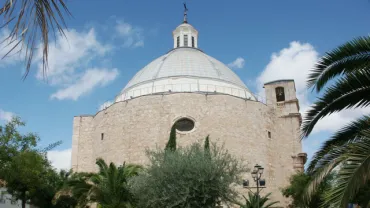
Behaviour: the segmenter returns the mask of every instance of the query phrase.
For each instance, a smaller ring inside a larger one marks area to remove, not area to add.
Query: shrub
[[[134,194],[137,198],[139,203],[137,207],[148,208],[161,208],[165,207],[172,208],[212,208],[222,203],[228,204],[236,201],[237,193],[232,186],[240,181],[239,176],[246,169],[241,166],[239,161],[232,156],[222,147],[217,147],[214,145],[208,150],[197,143],[185,148],[180,148],[175,151],[158,150],[154,151],[148,151],[147,153],[150,160],[150,164],[146,171],[132,180]]]

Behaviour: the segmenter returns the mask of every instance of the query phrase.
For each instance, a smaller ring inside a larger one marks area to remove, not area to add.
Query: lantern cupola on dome
[[[224,64],[216,59],[206,54],[198,48],[198,32],[193,26],[188,23],[187,16],[187,9],[185,4],[184,21],[173,32],[174,48],[166,54],[156,59],[147,65],[142,69],[132,78],[121,92],[116,98],[116,102],[122,101],[145,95],[165,93],[176,93],[181,92],[200,93],[227,94],[246,99],[257,100],[254,96],[237,75],[229,68]]]

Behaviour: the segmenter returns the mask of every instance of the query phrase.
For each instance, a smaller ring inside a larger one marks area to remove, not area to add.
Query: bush
[[[160,150],[147,152],[148,156],[150,160],[150,164],[146,171],[133,179],[132,183],[133,187],[133,192],[139,202],[138,207],[147,208],[161,208],[165,207],[172,208],[212,208],[222,203],[229,204],[236,201],[237,193],[232,186],[241,181],[239,175],[245,171],[245,167],[241,167],[240,162],[233,157],[225,150],[214,145],[209,150],[205,149],[199,144],[194,144],[186,148],[180,148],[175,151]]]
[[[324,179],[317,189],[317,190],[311,197],[309,201],[305,198],[307,186],[308,186],[313,177],[303,172],[299,172],[291,176],[289,186],[282,189],[282,195],[288,198],[290,197],[293,199],[291,203],[291,207],[297,207],[316,208],[322,205],[324,201],[323,196],[325,195],[325,191],[332,187],[332,182],[335,174],[331,174]]]

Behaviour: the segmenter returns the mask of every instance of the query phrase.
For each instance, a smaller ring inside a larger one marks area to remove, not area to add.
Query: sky
[[[66,17],[67,28],[66,33],[67,39],[57,35],[55,40],[52,36],[49,51],[49,66],[46,79],[42,71],[41,52],[37,51],[28,76],[23,82],[24,65],[21,56],[16,54],[0,60],[0,124],[4,124],[13,116],[18,116],[27,123],[21,132],[36,132],[41,138],[40,146],[45,147],[52,142],[63,141],[62,145],[47,153],[55,168],[70,168],[73,117],[77,115],[95,114],[103,104],[112,100],[135,74],[139,70],[156,58],[168,52],[173,47],[172,32],[183,20],[183,1],[173,0],[146,1],[111,0],[107,1],[91,0],[68,0],[67,5],[73,17]],[[345,0],[319,0],[301,1],[291,0],[279,1],[274,0],[249,1],[241,0],[217,1],[205,0],[199,1],[187,0],[189,21],[199,32],[199,48],[209,55],[228,65],[245,83],[252,92],[263,97],[263,83],[278,79],[295,79],[302,114],[314,101],[317,95],[306,89],[306,78],[316,61],[328,51],[356,37],[369,35],[370,1],[366,0],[349,1]],[[369,108],[363,109],[349,110],[332,115],[320,121],[309,138],[303,141],[303,149],[311,156],[333,132],[355,118],[370,112]],[[0,56],[5,55],[8,48],[1,42],[0,47]],[[9,32],[8,28],[1,28],[0,39],[4,38]]]

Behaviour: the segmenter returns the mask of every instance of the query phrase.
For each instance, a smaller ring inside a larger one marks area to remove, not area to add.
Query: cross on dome
[[[188,9],[187,8],[186,3],[184,3],[184,19],[183,23],[187,23],[187,13]]]
[[[198,48],[198,32],[192,25],[188,24],[187,13],[188,9],[186,5],[186,3],[184,3],[184,19],[182,24],[180,25],[173,31],[174,47],[175,48],[185,47]]]

